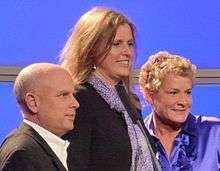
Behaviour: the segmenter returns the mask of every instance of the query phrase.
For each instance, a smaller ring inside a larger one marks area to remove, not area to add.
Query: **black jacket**
[[[65,167],[64,166],[46,142],[35,130],[25,123],[22,123],[20,127],[16,130],[14,131],[6,138],[1,146],[0,151],[0,170],[3,171],[66,171]]]
[[[70,142],[68,158],[69,171],[82,171],[86,170],[93,171],[129,171],[131,164],[132,151],[126,123],[123,117],[123,114],[118,112],[110,107],[107,103],[97,92],[92,86],[86,83],[85,88],[81,90],[75,95],[80,105],[79,109],[77,111],[75,122],[75,128],[66,135],[65,134],[65,139],[68,139]]]

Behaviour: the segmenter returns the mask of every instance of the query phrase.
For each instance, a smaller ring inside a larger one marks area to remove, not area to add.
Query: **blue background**
[[[138,0],[134,1],[120,0],[68,0],[62,1],[46,0],[42,1],[38,0],[1,0],[0,5],[0,65],[14,65],[23,66],[35,62],[45,61],[52,62],[57,62],[59,54],[69,34],[71,29],[81,15],[94,6],[106,6],[121,11],[133,21],[137,28],[138,50],[138,57],[136,63],[136,68],[140,67],[150,54],[154,53],[159,50],[167,50],[188,57],[197,65],[201,68],[219,68],[218,59],[220,55],[220,0],[214,0],[210,1],[206,0],[198,1],[171,0],[167,1],[161,0]]]
[[[36,62],[52,62],[57,63],[59,55],[70,33],[71,29],[81,15],[94,6],[103,6],[115,9],[120,11],[130,18],[135,24],[137,29],[137,41],[138,49],[135,68],[139,68],[147,60],[148,56],[160,50],[166,50],[187,57],[200,68],[220,68],[219,58],[220,56],[220,1],[216,0],[208,1],[209,0],[197,1],[171,0],[167,1],[161,0],[138,0],[134,1],[122,0],[68,0],[62,1],[46,0],[42,1],[36,0],[2,0],[0,3],[0,66],[24,66]],[[19,125],[22,118],[12,93],[13,84],[9,83],[0,83],[0,143],[11,129]],[[202,114],[216,116],[220,116],[218,101],[220,90],[219,86],[210,86],[196,86],[193,93],[194,102],[192,111],[196,114]],[[150,111],[149,107],[142,101],[144,106],[142,115],[146,116]]]

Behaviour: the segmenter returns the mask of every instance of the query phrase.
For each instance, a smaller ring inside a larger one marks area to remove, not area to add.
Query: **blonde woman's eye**
[[[173,95],[177,94],[177,92],[169,92],[169,94]]]
[[[192,91],[187,91],[187,94],[190,95],[192,94]]]

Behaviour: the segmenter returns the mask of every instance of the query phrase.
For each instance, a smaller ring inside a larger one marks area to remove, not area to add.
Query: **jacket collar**
[[[27,124],[23,122],[20,126],[19,129],[20,130],[25,134],[31,137],[40,145],[47,155],[51,157],[51,159],[54,164],[58,169],[58,170],[62,171],[66,171],[66,170],[62,163],[56,155],[49,146],[46,142],[32,127]]]
[[[192,136],[198,136],[198,132],[196,128],[196,117],[190,113],[187,118],[185,122],[182,127],[181,132],[184,133],[188,134]],[[145,118],[145,124],[147,128],[152,136],[156,137],[154,133],[155,127],[154,128],[153,117],[153,113],[150,114],[150,115]]]

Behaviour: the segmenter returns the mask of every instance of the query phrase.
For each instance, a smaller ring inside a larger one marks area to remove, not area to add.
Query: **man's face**
[[[59,136],[61,136],[74,127],[73,123],[74,123],[76,109],[80,106],[79,105],[77,101],[74,97],[73,95],[73,91],[72,80],[69,74],[65,71],[61,70],[57,70],[52,74],[48,75],[43,78],[42,86],[37,93],[39,98],[38,103],[39,101],[38,110],[39,110],[37,114],[40,126],[41,126],[53,133]]]

